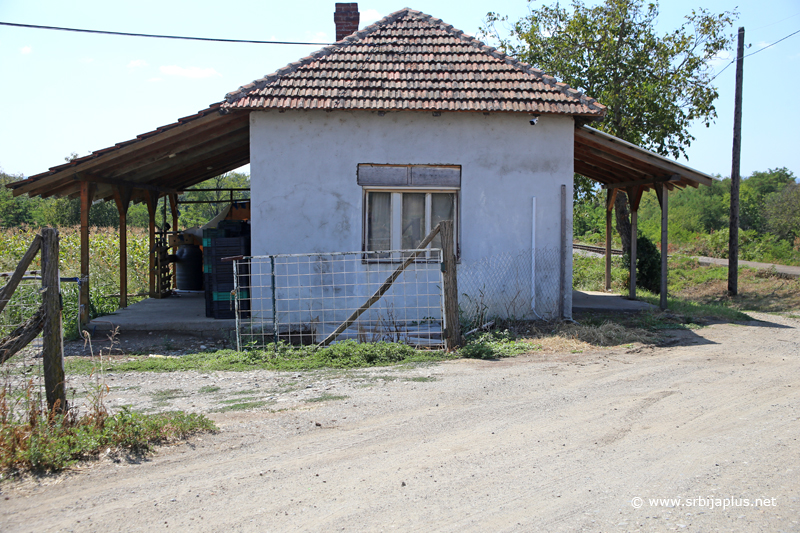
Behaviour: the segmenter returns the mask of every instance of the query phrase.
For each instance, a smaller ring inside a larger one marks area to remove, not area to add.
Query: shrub
[[[656,294],[660,294],[661,272],[661,255],[655,243],[649,238],[639,232],[637,239],[637,255],[636,266],[637,276],[636,283],[637,287],[645,289]],[[623,260],[626,270],[630,271],[630,253],[625,253]],[[627,281],[629,286],[630,280]]]

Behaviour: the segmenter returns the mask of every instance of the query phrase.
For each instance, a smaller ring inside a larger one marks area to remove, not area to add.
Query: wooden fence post
[[[59,243],[57,229],[45,228],[42,232],[43,241],[41,248],[43,303],[45,314],[43,329],[43,365],[47,403],[50,411],[64,412],[67,408],[64,381],[62,315],[59,269]]]
[[[458,305],[457,272],[454,240],[454,225],[452,220],[440,221],[440,233],[442,245],[443,261],[443,285],[445,309],[445,335],[446,347],[451,350],[460,347],[462,343]]]

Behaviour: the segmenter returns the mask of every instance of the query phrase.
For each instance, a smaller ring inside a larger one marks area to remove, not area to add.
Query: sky
[[[83,155],[130,139],[223,100],[225,94],[313,52],[318,46],[212,43],[95,35],[0,26],[0,101],[4,102],[0,123],[0,169],[9,174],[31,176],[63,163],[71,153]],[[334,42],[333,1],[276,2],[269,0],[246,0],[228,4],[203,0],[139,0],[130,3],[102,0],[1,0],[0,21],[112,31],[235,39]],[[795,92],[800,84],[800,33],[745,59],[744,72],[741,174],[746,177],[755,171],[786,167],[800,178],[800,136],[797,132],[800,109]],[[381,0],[359,2],[362,27],[406,6],[437,17],[474,36],[490,10],[516,21],[534,8],[554,1],[494,0],[419,0],[407,5]],[[720,95],[716,103],[718,117],[710,129],[696,123],[689,132],[696,138],[681,162],[708,174],[731,175],[735,68],[733,64],[714,80]],[[702,6],[716,13],[737,8],[740,14],[734,28],[745,26],[749,54],[800,29],[800,0],[702,0]],[[657,28],[662,34],[681,25],[682,17],[701,5],[701,0],[662,0]],[[730,62],[734,55],[717,59],[712,66],[719,71]],[[599,0],[585,0],[590,6]]]

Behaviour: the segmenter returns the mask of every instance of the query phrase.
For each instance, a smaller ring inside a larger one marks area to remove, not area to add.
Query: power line
[[[223,39],[199,37],[195,37],[134,33],[107,31],[38,25],[4,22],[0,21],[0,25],[6,26],[26,28],[52,30],[73,32],[95,34],[120,36],[153,38],[198,41],[232,43],[263,44],[296,45],[327,46],[335,43],[325,43],[303,42],[251,40],[233,39]]]
[[[796,34],[800,33],[800,30],[798,30],[764,47],[749,54],[743,56],[743,58],[749,57],[769,48],[783,41]],[[709,81],[709,83],[725,71],[727,68],[738,60],[738,56],[730,62],[721,70],[713,77]]]

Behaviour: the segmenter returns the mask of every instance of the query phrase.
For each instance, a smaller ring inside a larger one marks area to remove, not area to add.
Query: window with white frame
[[[459,229],[458,225],[460,178],[461,169],[457,166],[399,165],[371,165],[363,164],[358,166],[358,181],[364,191],[364,249],[368,251],[414,249],[439,222],[446,220],[454,220],[454,243],[457,255]],[[432,248],[442,248],[441,236],[437,235],[431,243]]]

